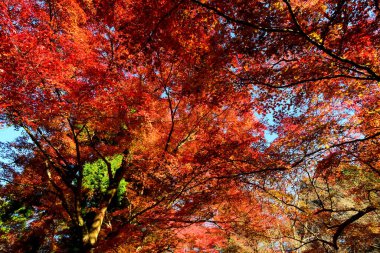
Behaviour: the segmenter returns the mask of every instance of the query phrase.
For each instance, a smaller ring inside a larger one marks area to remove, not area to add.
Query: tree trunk
[[[88,229],[88,233],[84,234],[83,233],[82,242],[86,252],[91,252],[97,242],[99,233],[101,229],[102,224],[107,211],[108,207],[116,193],[120,182],[123,178],[128,168],[132,169],[130,165],[128,167],[127,158],[129,151],[128,151],[123,152],[125,156],[120,167],[116,172],[113,178],[110,178],[110,183],[108,187],[107,191],[100,203],[98,211],[97,211],[93,221]],[[128,173],[132,173],[131,169]]]
[[[97,242],[98,236],[106,213],[109,205],[112,199],[116,193],[117,189],[118,188],[112,188],[107,190],[107,193],[103,199],[91,225],[88,230],[88,233],[83,235],[83,239],[82,239],[85,250],[90,252]]]

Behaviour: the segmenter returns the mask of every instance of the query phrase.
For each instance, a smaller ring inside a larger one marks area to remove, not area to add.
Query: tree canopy
[[[5,0],[0,3],[0,126],[20,128],[22,135],[15,141],[1,144],[0,251],[22,252],[370,252],[380,250],[380,159],[380,25],[380,8],[378,0],[326,0],[320,1],[282,0],[240,1],[186,0],[106,1],[88,0]]]

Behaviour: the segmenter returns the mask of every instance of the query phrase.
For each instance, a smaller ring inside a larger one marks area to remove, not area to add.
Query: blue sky
[[[8,127],[0,129],[0,142],[4,142],[11,141],[15,140],[19,135],[20,137],[20,131],[16,131],[13,127]]]
[[[13,141],[19,136],[21,135],[21,131],[17,131],[12,127],[6,127],[4,128],[0,128],[0,142],[4,142]],[[10,161],[5,158],[0,157],[0,161],[6,163]],[[1,153],[1,149],[0,151]]]

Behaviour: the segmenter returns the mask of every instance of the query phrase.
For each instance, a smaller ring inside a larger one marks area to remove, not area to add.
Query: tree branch
[[[295,30],[287,28],[267,27],[256,25],[248,21],[243,20],[234,18],[224,13],[216,7],[214,7],[208,4],[200,2],[201,1],[195,0],[190,0],[194,3],[202,7],[211,11],[217,15],[222,17],[227,20],[226,21],[230,23],[234,23],[250,27],[255,29],[264,31],[269,32],[290,33],[299,33]]]
[[[333,237],[333,245],[336,250],[340,249],[339,248],[337,244],[337,243],[339,236],[341,236],[345,228],[368,213],[369,213],[376,210],[376,208],[372,206],[370,206],[360,211],[356,214],[352,216],[344,222],[338,226],[338,228],[335,233]]]
[[[380,76],[376,73],[369,67],[355,62],[337,55],[332,50],[327,48],[323,45],[319,43],[306,34],[299,23],[294,12],[293,11],[291,6],[289,2],[289,0],[283,0],[283,1],[286,5],[293,22],[296,27],[296,31],[302,36],[309,42],[320,50],[322,51],[334,59],[335,59],[343,63],[345,63],[355,67],[359,69],[365,70],[366,72],[376,80],[380,81]]]

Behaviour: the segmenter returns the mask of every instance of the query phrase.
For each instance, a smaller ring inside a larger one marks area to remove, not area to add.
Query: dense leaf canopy
[[[380,159],[380,25],[380,8],[378,0],[308,0],[215,1],[211,0],[152,0],[140,1],[112,0],[3,0],[0,4],[0,126],[21,129],[18,140],[1,144],[0,251],[13,252],[292,252],[375,252],[380,249]]]

